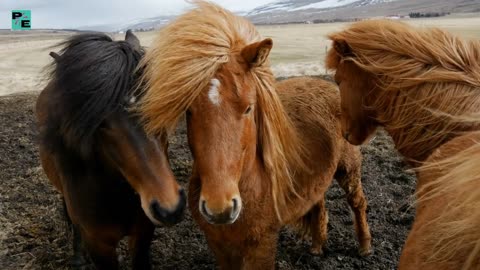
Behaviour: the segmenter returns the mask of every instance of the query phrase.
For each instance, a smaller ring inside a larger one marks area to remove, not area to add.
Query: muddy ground
[[[37,148],[33,109],[37,93],[30,93],[0,97],[0,269],[66,269],[69,256],[72,252],[70,244],[71,240],[61,213],[61,203],[59,194],[50,185],[39,164]],[[363,147],[364,158],[362,179],[366,195],[369,201],[368,217],[373,239],[374,254],[367,258],[362,258],[357,255],[352,219],[343,192],[335,183],[327,194],[327,205],[330,216],[328,245],[324,257],[315,257],[308,253],[309,241],[301,240],[292,232],[286,229],[281,233],[278,245],[277,269],[395,269],[400,255],[402,245],[413,220],[414,211],[406,206],[414,190],[415,178],[407,173],[390,140],[383,132],[371,144]],[[215,269],[215,262],[202,233],[187,213],[185,219],[173,228],[157,228],[152,248],[154,269]],[[190,170],[191,158],[186,143],[186,131],[183,126],[171,140],[170,155],[173,169],[182,184],[186,186]],[[128,269],[129,259],[122,244],[119,249],[122,268]]]

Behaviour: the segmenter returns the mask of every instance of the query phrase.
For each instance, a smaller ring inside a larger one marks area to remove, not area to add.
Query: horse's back
[[[340,107],[340,97],[338,89],[334,84],[325,80],[309,77],[297,77],[277,82],[276,87],[283,104],[290,117],[300,130],[310,129],[314,128],[318,132],[336,131],[339,127]]]
[[[349,162],[345,157],[355,157],[354,159],[358,162],[360,154],[358,148],[350,145],[345,141],[341,135],[340,112],[340,94],[336,85],[326,80],[310,77],[297,77],[277,82],[276,88],[281,99],[282,103],[296,127],[307,147],[311,149],[310,154],[314,160],[319,160],[329,159],[333,164]]]
[[[328,171],[333,172],[337,169],[347,169],[360,166],[361,162],[361,155],[358,147],[353,146],[347,143],[345,139],[341,136],[340,115],[340,95],[336,85],[328,81],[321,79],[309,77],[297,77],[277,82],[276,88],[284,106],[290,118],[295,125],[308,151],[309,159],[316,162],[311,164],[315,169],[315,174],[319,174],[323,175]]]

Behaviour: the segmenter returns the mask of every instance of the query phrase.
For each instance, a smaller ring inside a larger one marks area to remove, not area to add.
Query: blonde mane
[[[433,254],[430,260],[445,262],[461,252],[466,252],[467,258],[462,269],[474,269],[480,258],[480,142],[473,142],[471,147],[453,156],[432,164],[421,164],[435,149],[455,137],[480,130],[480,42],[463,40],[439,29],[417,29],[403,23],[384,20],[374,20],[356,23],[344,31],[329,36],[334,42],[346,41],[348,55],[341,55],[332,48],[327,58],[327,66],[333,70],[343,61],[350,61],[371,75],[376,84],[376,89],[371,89],[375,96],[372,106],[375,111],[379,112],[377,120],[384,125],[393,138],[400,153],[422,165],[418,170],[427,174],[441,170],[445,173],[417,192],[420,202],[450,194],[463,194],[448,201],[444,211],[434,220],[428,223],[430,235],[424,237],[432,242]]]
[[[245,46],[261,40],[261,36],[250,22],[212,3],[201,1],[194,1],[197,7],[181,16],[161,30],[157,38],[143,60],[145,70],[143,81],[146,85],[145,94],[138,109],[148,133],[155,134],[165,129],[171,131],[175,128],[179,119],[203,90],[207,88],[210,81],[222,65],[228,62],[233,53],[237,53]],[[270,69],[269,63],[251,69],[257,92],[258,112],[258,144],[262,154],[262,160],[267,173],[271,180],[274,206],[278,216],[280,208],[284,207],[292,194],[296,194],[293,180],[295,171],[305,167],[302,156],[303,150],[302,144],[274,88],[275,79]]]
[[[397,149],[406,157],[421,162],[430,155],[432,151],[453,137],[463,132],[478,128],[479,124],[474,119],[478,118],[480,110],[480,41],[465,41],[439,29],[417,29],[403,23],[385,20],[370,20],[356,23],[344,31],[330,35],[331,40],[344,40],[351,51],[351,55],[341,59],[334,50],[330,51],[327,62],[328,68],[335,69],[339,61],[351,61],[374,77],[378,90],[374,90],[376,95],[374,104],[370,104],[375,110],[383,112],[377,120],[385,125],[395,141]],[[467,115],[472,121],[464,122]],[[404,132],[407,127],[409,132]]]

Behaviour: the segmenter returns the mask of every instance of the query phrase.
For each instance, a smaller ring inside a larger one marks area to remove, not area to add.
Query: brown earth
[[[72,252],[70,244],[71,239],[61,212],[61,203],[59,194],[50,185],[39,164],[36,142],[37,131],[34,122],[33,108],[38,92],[0,97],[0,269],[66,269],[68,259]],[[373,142],[363,148],[364,158],[362,179],[369,202],[368,216],[373,238],[374,255],[364,259],[357,255],[351,215],[342,190],[335,184],[327,194],[327,205],[330,216],[328,245],[324,257],[315,257],[308,253],[308,241],[302,240],[289,230],[282,231],[278,245],[277,269],[395,269],[398,261],[402,245],[413,220],[414,211],[407,207],[415,185],[415,176],[406,173],[401,159],[394,150],[391,140],[382,131]],[[215,261],[206,244],[205,238],[187,212],[185,219],[176,226],[169,228],[157,228],[152,248],[154,269],[215,269]],[[182,185],[186,185],[190,172],[191,158],[186,142],[186,129],[182,125],[171,139],[170,157],[173,169]],[[119,249],[123,269],[128,269],[128,258],[123,244]]]

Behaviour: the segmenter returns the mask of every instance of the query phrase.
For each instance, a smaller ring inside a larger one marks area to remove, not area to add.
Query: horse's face
[[[374,134],[379,124],[375,120],[374,110],[369,109],[375,87],[373,81],[372,75],[367,73],[350,61],[339,61],[336,67],[336,72],[334,78],[339,87],[341,99],[341,121],[342,131],[344,138],[354,145],[359,145],[368,141]],[[338,50],[338,45],[334,48]]]
[[[209,87],[205,89],[193,103],[187,113],[188,137],[190,146],[195,162],[195,171],[199,176],[201,183],[199,206],[199,211],[210,224],[232,224],[238,217],[243,207],[238,185],[243,176],[253,169],[256,153],[257,139],[256,116],[256,91],[250,69],[264,63],[272,46],[272,40],[268,39],[263,41],[246,46],[241,52],[232,55],[229,62],[223,65],[210,82]]]
[[[181,219],[186,203],[186,196],[184,190],[178,185],[170,168],[167,156],[167,140],[166,135],[158,138],[148,137],[143,130],[138,124],[138,120],[134,119],[125,112],[121,112],[112,115],[103,122],[100,129],[99,138],[99,145],[104,159],[114,168],[121,172],[124,177],[140,197],[141,201],[141,205],[145,213],[154,224],[160,224],[171,225],[177,223]]]

